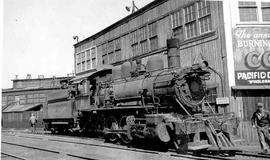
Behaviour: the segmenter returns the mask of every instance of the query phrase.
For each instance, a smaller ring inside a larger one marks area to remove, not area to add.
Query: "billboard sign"
[[[233,29],[233,47],[234,57],[235,79],[235,85],[270,85],[270,27],[243,27],[241,28],[237,28]]]

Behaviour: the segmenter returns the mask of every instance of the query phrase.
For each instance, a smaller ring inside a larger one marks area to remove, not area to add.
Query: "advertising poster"
[[[270,27],[244,27],[242,28],[235,28],[233,31],[233,44],[235,75],[235,81],[236,85],[270,85]]]

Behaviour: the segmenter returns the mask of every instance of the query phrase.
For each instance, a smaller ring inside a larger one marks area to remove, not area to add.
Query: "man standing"
[[[262,153],[266,154],[267,153],[267,149],[270,145],[270,135],[268,130],[270,126],[270,119],[269,112],[264,110],[264,106],[263,103],[258,103],[257,105],[257,109],[254,113],[252,117],[252,122],[253,128],[257,128],[257,131],[260,144],[263,151]]]
[[[32,133],[35,132],[36,128],[37,119],[35,115],[33,114],[35,113],[32,113],[30,119],[29,119],[31,127],[31,131]]]

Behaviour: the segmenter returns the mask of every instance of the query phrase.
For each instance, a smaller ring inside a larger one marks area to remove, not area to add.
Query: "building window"
[[[140,53],[143,54],[148,52],[148,47],[147,36],[148,38],[147,33],[147,27],[145,26],[139,29],[139,34],[140,48]]]
[[[102,46],[102,63],[104,64],[108,64],[107,50],[107,43],[104,43]]]
[[[8,96],[8,101],[14,101],[15,99],[15,97],[13,96]]]
[[[26,104],[26,95],[20,95],[19,100],[20,102],[18,103],[22,104]]]
[[[114,50],[114,46],[113,41],[109,41],[107,47],[107,49],[108,53],[112,53]]]
[[[93,47],[92,49],[91,47],[91,62],[92,66],[89,68],[93,68],[91,69],[96,68],[97,64],[96,65],[97,60],[96,62],[97,56],[97,47]]]
[[[200,32],[201,34],[211,31],[212,29],[211,17],[210,12],[210,2],[208,1],[201,1],[199,2],[198,3],[198,16]]]
[[[2,104],[4,101],[6,105],[7,97],[7,96],[2,96]]]
[[[132,32],[131,35],[131,39],[130,37],[131,41],[131,45],[133,54],[133,56],[136,56],[140,54],[139,51],[138,37],[138,33],[140,33],[136,30]]]
[[[212,29],[211,17],[210,16],[206,16],[204,17],[199,19],[199,23],[200,31],[201,34],[211,31]]]
[[[27,99],[26,103],[29,104],[34,103],[34,95],[33,94],[29,94],[27,95]]]
[[[185,23],[188,23],[194,21],[196,19],[196,15],[195,4],[193,4],[184,8],[185,18]]]
[[[80,71],[85,71],[85,52],[82,52],[81,55],[81,63],[82,61],[81,66],[82,64],[82,70]]]
[[[21,99],[19,103],[23,105],[24,104],[26,104],[26,99],[22,100]]]
[[[80,72],[80,64],[77,64],[76,67],[76,73]]]
[[[247,22],[258,21],[257,7],[256,2],[246,1],[239,1],[239,11],[240,21],[243,22]]]
[[[86,70],[87,70],[91,69],[90,62],[90,50],[87,50],[86,53]]]
[[[81,69],[82,72],[85,71],[85,61],[83,61],[81,65],[82,65],[82,71]]]
[[[76,70],[77,68],[76,72],[81,72],[81,65],[82,59],[82,55],[83,54],[79,53],[77,55],[77,66]]]
[[[139,48],[138,43],[134,43],[136,44],[132,44],[131,48],[132,47],[133,56],[135,56],[139,55]]]
[[[107,47],[108,54],[109,60],[109,64],[110,64],[115,62],[114,55],[115,57],[114,52],[114,45],[113,41],[109,41]]]
[[[261,2],[261,6],[262,16],[262,21],[270,21],[270,2]]]
[[[149,38],[150,42],[150,51],[152,51],[158,49],[158,43],[157,28],[157,22],[155,22],[148,25]]]
[[[196,36],[197,34],[197,27],[196,22],[192,22],[187,24],[186,25],[186,34],[187,38],[191,38]]]
[[[114,53],[115,51],[115,61],[118,62],[116,61],[121,61],[122,59],[121,46],[121,42],[120,38],[118,38],[114,40],[115,49]]]
[[[185,21],[186,37],[187,39],[190,38],[197,36],[197,30],[196,15],[196,11],[195,7],[196,9],[195,3],[191,5],[184,8]]]
[[[181,10],[174,12],[171,16],[171,20],[172,24],[171,22],[173,32],[173,36],[174,38],[178,38],[180,41],[184,40],[183,24],[183,19],[182,10]]]
[[[86,64],[87,63],[86,65],[87,67],[87,70],[91,69],[91,64],[90,60],[87,60]]]
[[[110,64],[115,62],[115,56],[113,52],[112,52],[108,54],[109,60],[109,64]]]

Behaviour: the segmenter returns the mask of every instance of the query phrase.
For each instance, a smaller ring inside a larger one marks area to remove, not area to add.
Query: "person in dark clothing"
[[[257,131],[260,144],[264,154],[267,153],[267,150],[270,146],[270,135],[268,129],[269,131],[270,123],[270,119],[269,112],[265,110],[264,111],[264,107],[263,103],[258,103],[257,106],[258,109],[255,111],[252,117],[252,124],[253,128],[257,128]]]

